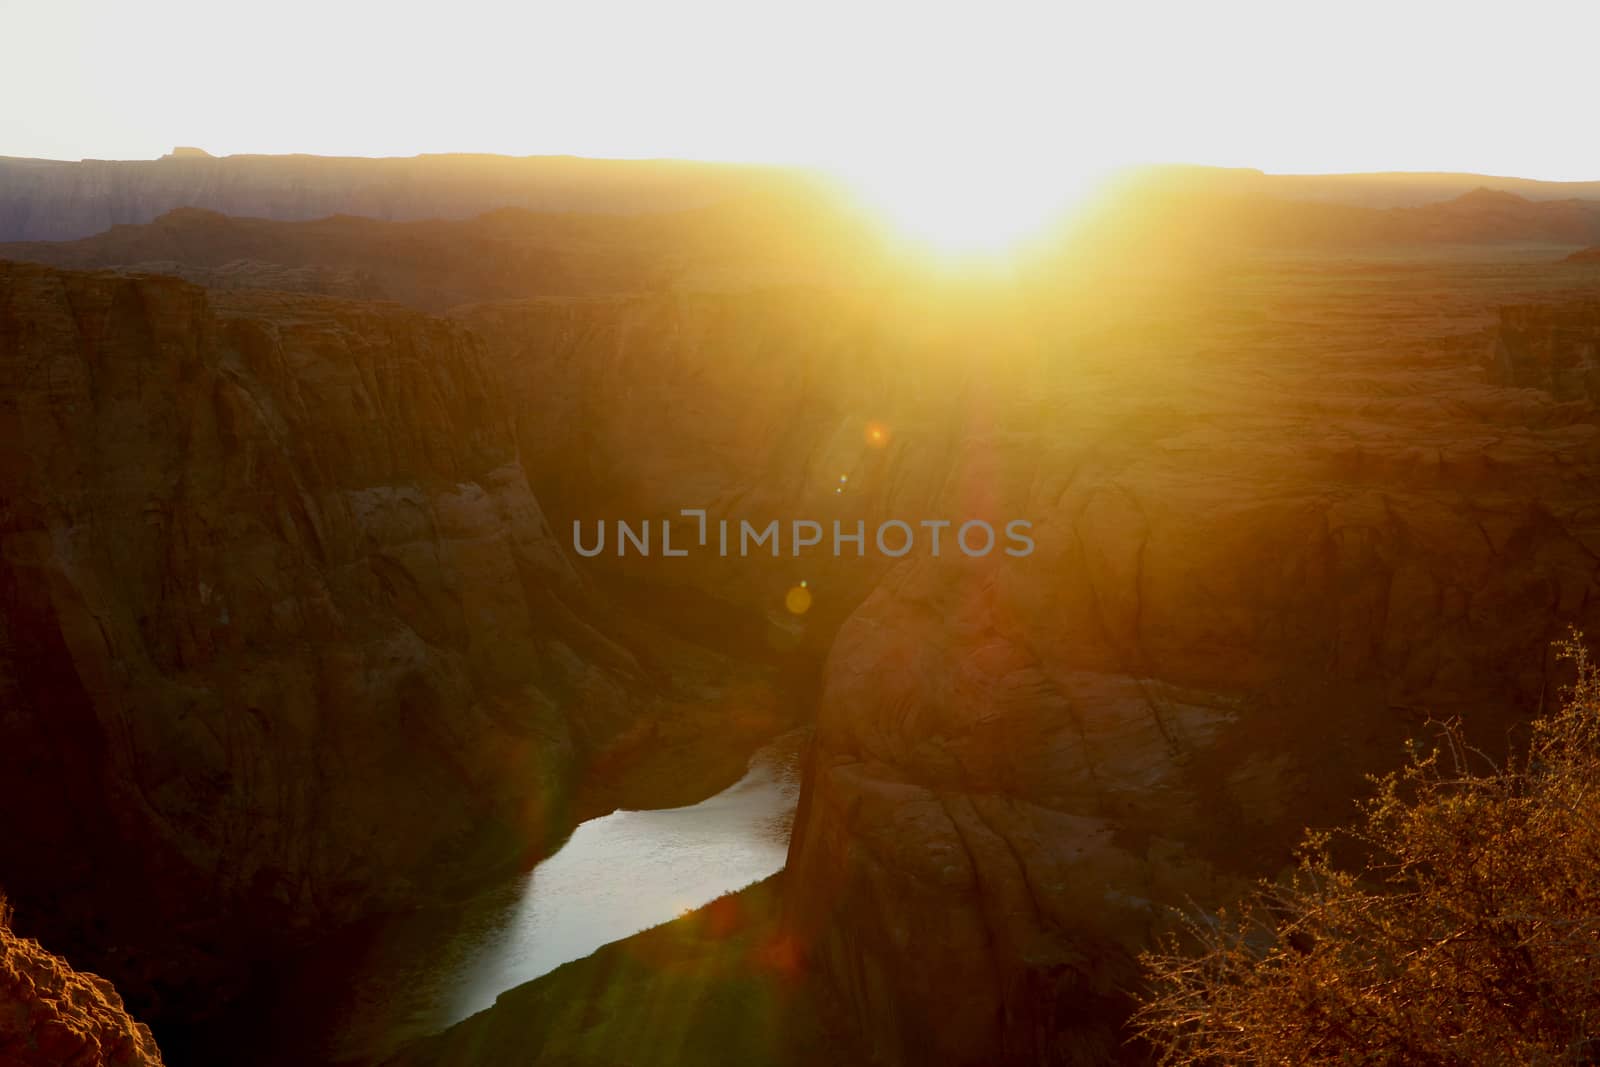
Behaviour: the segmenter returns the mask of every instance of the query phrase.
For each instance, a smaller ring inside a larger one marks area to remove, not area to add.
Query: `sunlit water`
[[[741,781],[701,803],[673,809],[617,812],[581,823],[562,847],[530,872],[493,889],[446,916],[422,915],[390,923],[374,943],[364,946],[358,975],[337,989],[337,1007],[325,1005],[337,1018],[324,1050],[335,1059],[368,1059],[386,1054],[407,1040],[442,1029],[491,1006],[501,992],[550,972],[557,967],[761,879],[783,868],[799,788],[798,759],[801,736],[791,733],[758,751]]]

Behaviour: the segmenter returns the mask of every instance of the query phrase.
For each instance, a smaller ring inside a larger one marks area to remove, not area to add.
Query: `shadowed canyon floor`
[[[1302,826],[1346,821],[1366,772],[1392,766],[1430,715],[1460,714],[1478,737],[1501,738],[1552,690],[1549,639],[1600,616],[1600,425],[1594,405],[1595,268],[1563,261],[1578,243],[1251,253],[1089,266],[1040,258],[1010,278],[944,279],[870,271],[850,285],[787,284],[816,266],[771,238],[728,260],[726,237],[668,285],[607,260],[605,285],[576,291],[530,270],[505,291],[486,272],[441,295],[421,273],[382,292],[429,309],[271,289],[279,268],[345,270],[349,255],[271,267],[212,289],[147,271],[153,262],[206,282],[243,252],[196,253],[185,237],[123,274],[0,262],[0,584],[0,809],[39,812],[6,834],[0,877],[49,944],[114,981],[175,1062],[208,1062],[220,1043],[185,1044],[208,1017],[247,1033],[253,985],[282,955],[363,920],[456,899],[543,856],[580,817],[697,801],[737,779],[751,750],[805,718],[816,723],[782,878],[518,987],[487,1012],[401,1051],[395,1063],[1098,1063],[1138,1058],[1119,1028],[1138,978],[1133,955],[1185,900],[1213,903],[1285,865]],[[572,522],[678,519],[684,507],[735,521],[1029,520],[1037,550],[1027,557],[879,553],[676,557],[574,553]],[[286,240],[268,224],[190,215],[154,223],[226,242]],[[297,229],[299,248],[359,248],[368,223],[331,220]],[[453,224],[446,241],[544,225],[521,217]],[[803,617],[784,611],[785,592],[803,580],[813,600]]]

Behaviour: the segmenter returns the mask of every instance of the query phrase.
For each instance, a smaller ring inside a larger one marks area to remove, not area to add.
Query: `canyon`
[[[1549,641],[1596,622],[1598,520],[1591,491],[1600,440],[1589,398],[1514,369],[1550,350],[1562,366],[1588,350],[1587,280],[1553,264],[1543,249],[1469,256],[1320,261],[1259,259],[1191,277],[1144,279],[1138,302],[1061,282],[976,295],[875,291],[869,301],[808,292],[813,314],[785,321],[793,352],[750,324],[744,345],[720,341],[684,314],[601,346],[624,359],[632,338],[658,338],[653,361],[637,356],[628,374],[563,354],[565,334],[521,347],[522,359],[553,353],[570,374],[611,376],[615,399],[586,413],[592,445],[572,481],[659,495],[641,514],[671,514],[689,471],[669,452],[612,452],[631,430],[654,442],[726,434],[708,453],[763,470],[754,493],[799,486],[783,506],[822,516],[838,469],[870,499],[833,505],[870,513],[1028,515],[1040,548],[1028,559],[921,556],[857,567],[828,559],[814,582],[830,633],[784,889],[784,928],[839,1017],[851,1020],[862,1063],[1137,1063],[1119,1027],[1140,981],[1135,954],[1184,907],[1224,901],[1289,865],[1303,828],[1346,823],[1370,773],[1395,765],[1409,740],[1429,741],[1436,721],[1458,715],[1491,752],[1560,687]],[[396,1060],[406,1064],[471,1063],[474,1049],[546,1040],[508,1001]],[[737,368],[808,368],[788,396],[841,397],[842,433],[813,430]],[[722,406],[683,421],[659,396],[715,396],[722,382],[740,390],[767,434],[743,436]],[[677,384],[686,333],[722,372],[705,391]],[[543,305],[493,308],[500,328],[527,331],[553,311]],[[694,580],[737,601],[744,579],[731,559]],[[862,410],[894,430],[886,450],[861,447]],[[858,469],[830,450],[842,435],[865,463]],[[526,998],[556,996],[555,979],[527,986]],[[701,301],[740,323],[728,297]],[[669,373],[672,386],[623,387]],[[774,979],[741,971],[758,990]]]
[[[1249,879],[1281,872],[1303,828],[1346,822],[1368,774],[1394,764],[1408,739],[1430,740],[1429,720],[1460,716],[1489,751],[1557,689],[1548,644],[1568,625],[1595,626],[1598,518],[1591,491],[1600,441],[1589,401],[1486,375],[1480,364],[1511,326],[1568,321],[1569,313],[1535,306],[1497,323],[1494,308],[1440,299],[1437,266],[1396,269],[1370,307],[1354,302],[1363,268],[1328,268],[1315,283],[1265,270],[1231,279],[1190,324],[1181,310],[1156,342],[1063,361],[1057,389],[985,412],[990,421],[970,429],[945,491],[993,493],[1005,511],[1035,516],[1040,551],[1027,561],[923,560],[896,567],[838,630],[825,668],[814,744],[788,867],[795,934],[865,1026],[873,1054],[889,1063],[1105,1063],[1130,1055],[1117,1025],[1139,983],[1135,955],[1178,909],[1234,898]],[[1471,293],[1473,267],[1452,275],[1453,291]]]
[[[36,897],[69,911],[73,893],[95,896],[99,871],[125,871],[115,917],[95,909],[118,932],[173,923],[200,959],[177,966],[194,988],[146,995],[203,1000],[209,962],[244,951],[232,913],[248,911],[261,938],[446,886],[463,865],[516,858],[555,826],[578,730],[559,710],[575,689],[588,689],[589,728],[600,732],[625,703],[624,678],[638,667],[627,651],[587,627],[566,604],[581,595],[521,475],[507,426],[490,415],[486,382],[471,341],[450,324],[356,306],[304,308],[267,294],[224,309],[203,291],[174,279],[73,275],[7,264],[0,307],[7,400],[4,788],[8,810],[34,812],[8,835],[20,852],[54,857],[49,869],[7,868],[6,877],[27,916]],[[543,782],[535,800],[505,788],[511,776]],[[100,953],[141,953],[112,936]]]
[[[900,270],[853,221],[809,206],[752,231],[750,202],[614,219],[514,211],[435,221],[237,219],[188,208],[82,241],[0,248],[0,518],[0,808],[9,814],[0,874],[29,933],[113,981],[175,1060],[197,1019],[247,997],[252,963],[367,917],[449,900],[547,853],[577,819],[617,806],[686,804],[736,779],[750,750],[800,721],[815,721],[786,871],[733,930],[806,984],[773,997],[828,1016],[873,1063],[999,1064],[1137,1061],[1118,1027],[1139,981],[1135,955],[1180,906],[1217,903],[1288,863],[1303,827],[1347,821],[1365,781],[1448,715],[1494,745],[1559,687],[1548,644],[1570,626],[1597,628],[1600,431],[1593,406],[1594,276],[1542,244],[1505,245],[1492,225],[1472,250],[1222,255],[1194,269],[1184,234],[1171,260],[1040,258],[1009,279],[953,279]],[[684,507],[718,518],[863,522],[955,516],[1033,522],[1033,555],[595,556],[572,551],[572,522],[679,520]],[[470,1063],[486,1032],[503,1051],[534,1040],[515,1005],[545,996],[535,982],[475,1019],[406,1050],[398,1063]],[[1428,217],[1529,211],[1481,196]],[[810,607],[796,615],[784,595],[803,580]]]
[[[10,263],[0,266],[0,365],[5,382],[4,583],[0,790],[8,820],[3,878],[29,929],[115,980],[155,1024],[201,1014],[240,989],[250,963],[309,931],[457,893],[485,875],[538,857],[584,807],[577,774],[587,764],[631,765],[642,746],[662,750],[711,732],[734,751],[722,776],[743,772],[737,736],[764,737],[787,721],[760,662],[729,663],[623,614],[573,568],[526,483],[510,416],[485,368],[483,345],[459,324],[395,308],[268,293],[213,294],[171,277],[80,274]]]

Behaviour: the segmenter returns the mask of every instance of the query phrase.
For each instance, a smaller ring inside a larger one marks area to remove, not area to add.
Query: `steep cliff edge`
[[[1600,305],[1582,303],[1561,305],[1521,305],[1502,308],[1486,361],[1494,378],[1503,385],[1541,389],[1560,401],[1600,401]]]
[[[890,571],[838,631],[825,667],[816,735],[790,855],[790,929],[886,1063],[1091,1064],[1132,1056],[1117,1025],[1139,980],[1132,956],[1177,904],[1226,900],[1241,880],[1279,871],[1303,825],[1344,821],[1365,772],[1392,764],[1429,715],[1459,714],[1492,745],[1549,691],[1547,643],[1567,626],[1600,623],[1600,520],[1591,489],[1600,461],[1595,409],[1485,382],[1478,355],[1496,314],[1492,298],[1442,303],[1427,272],[1388,278],[1376,304],[1357,266],[1307,279],[1260,268],[1079,344],[1056,339],[1028,400],[1001,389],[974,390],[954,467],[929,513],[977,496],[995,516],[1031,518],[1039,549],[1027,559],[908,558]],[[915,467],[915,447],[904,437],[899,469]]]
[[[87,1067],[161,1067],[162,1058],[148,1027],[130,1017],[113,985],[96,975],[74,970],[66,960],[45,950],[38,942],[18,936],[10,930],[4,898],[0,898],[0,1063],[10,1067],[59,1067],[65,1063]]]
[[[569,793],[581,761],[671,702],[671,680],[590,625],[597,609],[548,528],[518,460],[509,412],[483,365],[480,346],[460,325],[395,308],[263,294],[221,298],[174,279],[84,274],[0,262],[0,809],[8,812],[0,872],[35,927],[143,1003],[179,1013],[203,1009],[251,959],[313,927],[440,896],[537,853],[569,821]]]

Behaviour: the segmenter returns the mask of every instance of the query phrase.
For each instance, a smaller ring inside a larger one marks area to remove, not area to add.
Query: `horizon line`
[[[810,161],[781,161],[692,156],[659,156],[588,155],[566,152],[516,154],[487,151],[427,151],[408,154],[328,154],[316,152],[239,152],[216,154],[194,145],[179,145],[159,156],[126,158],[86,156],[75,159],[0,153],[0,161],[76,165],[88,163],[147,163],[268,159],[304,159],[378,162],[460,158],[487,159],[522,162],[538,160],[609,163],[674,164],[805,172],[831,172],[839,165]],[[1128,161],[1101,168],[1108,173],[1164,168],[1253,173],[1264,177],[1321,178],[1466,177],[1550,185],[1600,185],[1600,175],[1588,178],[1550,178],[1467,169],[1381,169],[1377,170],[1271,169],[1248,164],[1210,163],[1167,159]]]

